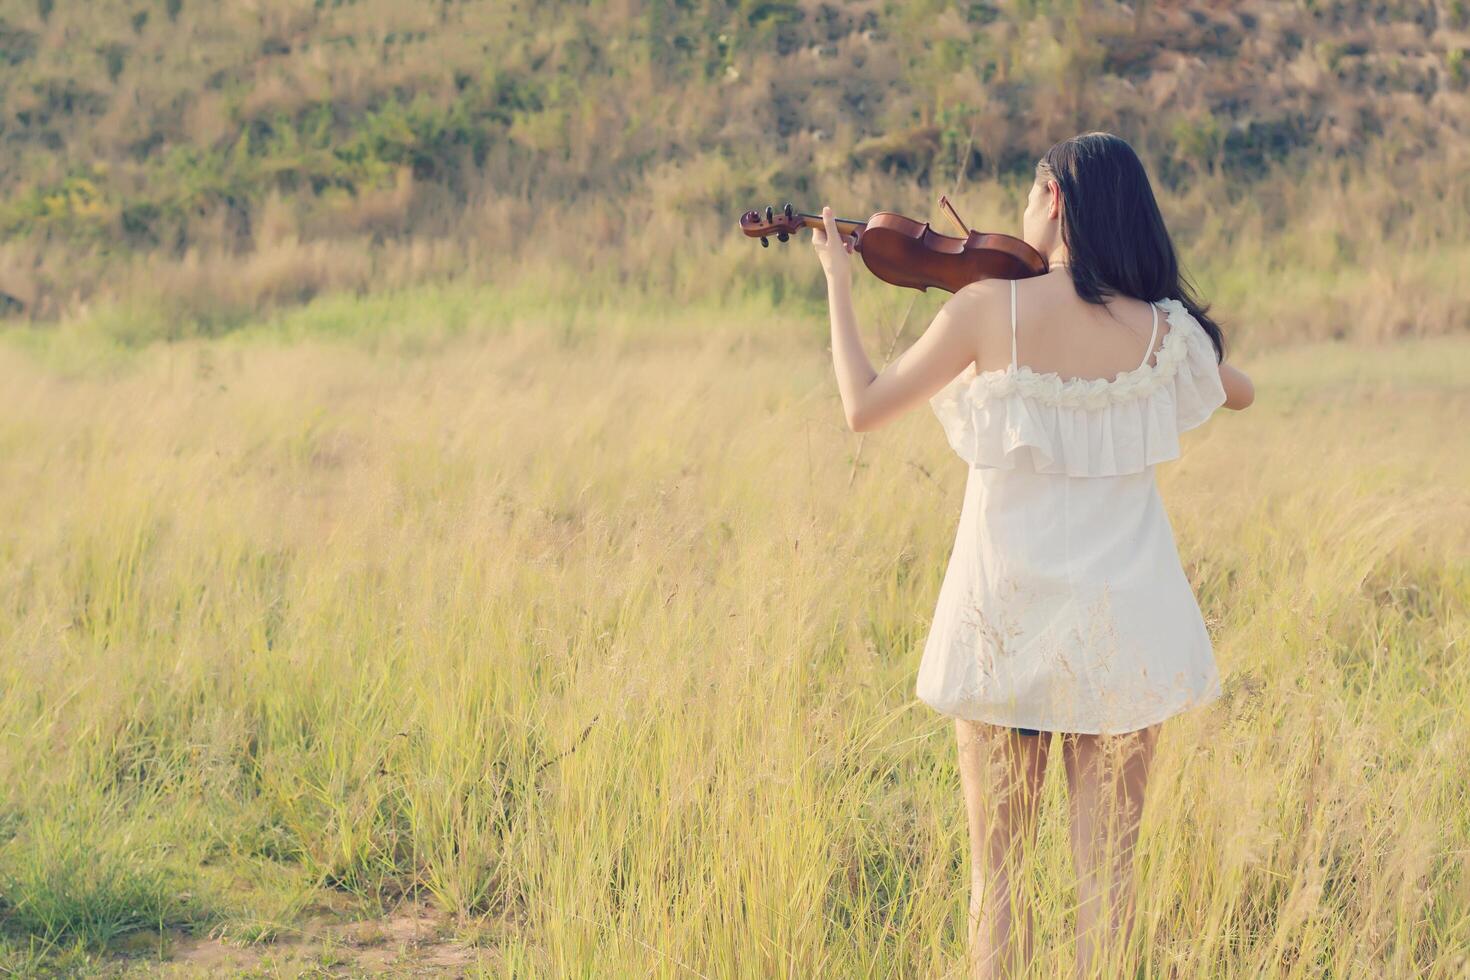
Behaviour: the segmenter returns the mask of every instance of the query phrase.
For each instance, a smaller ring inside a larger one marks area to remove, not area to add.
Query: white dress
[[[1069,379],[1017,365],[1015,354],[1015,281],[1011,281],[1012,359],[1009,368],[977,373],[974,363],[929,400],[954,451],[970,465],[958,529],[917,675],[917,698],[944,714],[1006,726],[1081,733],[1131,732],[1218,697],[1222,691],[1209,636],[1181,562],[1154,478],[1154,464],[1180,456],[1179,433],[1203,423],[1225,400],[1212,340],[1179,300],[1166,298],[1153,305],[1155,338],[1161,308],[1171,326],[1153,357],[1110,380]]]

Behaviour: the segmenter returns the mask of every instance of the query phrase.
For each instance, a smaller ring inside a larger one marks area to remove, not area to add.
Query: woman
[[[918,673],[917,696],[955,720],[971,847],[970,951],[974,976],[1012,976],[1031,960],[1031,910],[1018,893],[1020,857],[1035,838],[1037,806],[1054,732],[1059,733],[1070,803],[1071,841],[1078,882],[1076,971],[1084,977],[1126,943],[1133,919],[1132,858],[1151,759],[1162,720],[1220,696],[1220,684],[1208,634],[1179,558],[1154,480],[1154,464],[1179,457],[1179,433],[1203,423],[1219,406],[1243,410],[1255,397],[1247,375],[1225,364],[1222,332],[1187,288],[1144,168],[1127,142],[1097,131],[1057,143],[1039,160],[1022,221],[1024,239],[1049,259],[1048,273],[1021,281],[987,280],[962,288],[942,307],[923,336],[878,375],[861,348],[851,302],[850,241],[839,238],[828,207],[812,242],[827,276],[834,364],[847,420],[853,431],[870,431],[928,399],[952,447],[970,466],[957,534]]]

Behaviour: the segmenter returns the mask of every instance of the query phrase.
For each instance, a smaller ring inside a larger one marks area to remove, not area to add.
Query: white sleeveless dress
[[[1012,360],[1009,368],[977,373],[974,363],[929,400],[954,451],[970,465],[957,533],[918,671],[916,693],[921,701],[947,715],[1012,727],[1093,734],[1131,732],[1218,697],[1222,691],[1209,636],[1180,560],[1154,477],[1154,465],[1180,456],[1179,434],[1204,422],[1225,400],[1212,341],[1177,298],[1153,303],[1155,339],[1162,308],[1170,327],[1158,349],[1135,369],[1111,379],[1066,379],[1016,364],[1015,281],[1011,283]]]

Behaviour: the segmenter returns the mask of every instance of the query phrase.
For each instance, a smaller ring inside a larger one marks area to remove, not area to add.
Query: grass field
[[[862,438],[844,429],[821,320],[781,315],[505,313],[384,301],[360,311],[330,306],[227,337],[121,350],[12,331],[0,346],[0,723],[0,968],[16,972],[322,974],[415,968],[502,976],[961,977],[967,857],[952,726],[912,697],[918,655],[956,524],[964,472],[926,408]],[[1367,346],[1280,347],[1243,352],[1259,396],[1246,414],[1219,413],[1159,475],[1181,550],[1214,636],[1227,696],[1165,724],[1140,845],[1139,958],[1145,977],[1464,977],[1470,964],[1470,340],[1460,335]],[[1043,977],[1070,965],[1071,874],[1060,773],[1051,773],[1034,871]]]

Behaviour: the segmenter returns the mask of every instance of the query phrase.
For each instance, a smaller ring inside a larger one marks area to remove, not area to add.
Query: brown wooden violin
[[[840,234],[856,236],[855,249],[873,275],[891,284],[926,290],[932,285],[953,293],[973,282],[988,278],[1023,279],[1047,273],[1049,267],[1045,256],[1022,239],[1005,234],[976,232],[965,225],[945,196],[939,203],[966,233],[965,237],[948,236],[932,230],[930,224],[889,211],[879,211],[865,221],[835,219]],[[823,228],[822,215],[797,212],[789,202],[780,212],[768,206],[763,213],[753,210],[745,212],[738,223],[745,236],[762,239],[762,245],[768,248],[770,235],[783,242],[802,228]]]

